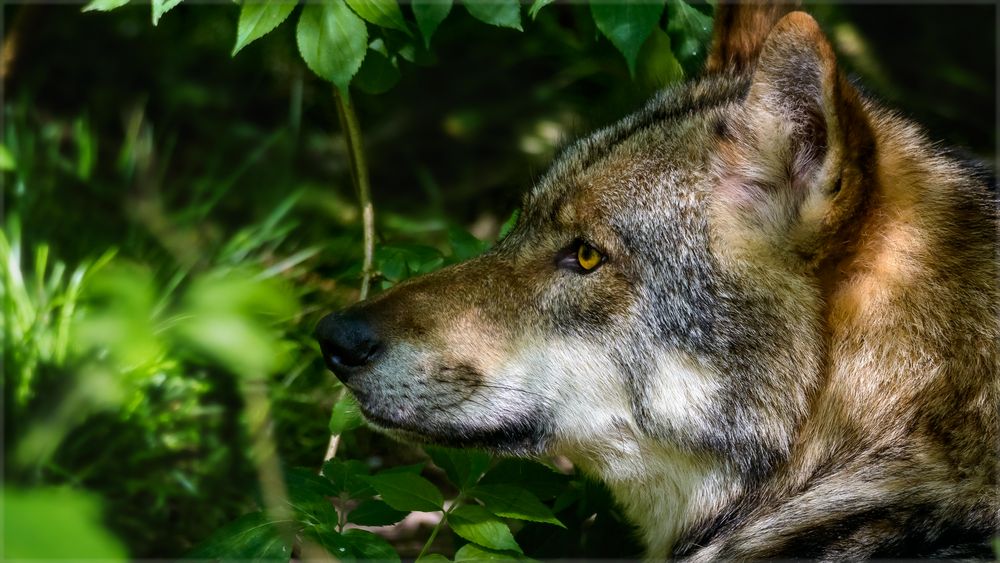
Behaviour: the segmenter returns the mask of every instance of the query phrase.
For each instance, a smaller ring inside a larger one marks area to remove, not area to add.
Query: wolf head
[[[643,110],[568,147],[537,186],[526,195],[515,229],[484,256],[400,284],[372,299],[322,319],[316,331],[327,365],[355,395],[370,423],[398,437],[524,455],[562,454],[608,480],[624,482],[651,474],[650,463],[714,468],[743,482],[764,477],[785,457],[822,366],[822,278],[835,259],[849,218],[859,204],[871,141],[859,99],[838,73],[832,52],[814,20],[800,12],[784,17],[766,39],[713,54],[716,73],[658,94]]]

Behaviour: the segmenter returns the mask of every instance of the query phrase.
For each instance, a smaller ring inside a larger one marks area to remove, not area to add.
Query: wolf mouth
[[[375,429],[405,441],[415,441],[451,447],[464,447],[481,448],[508,454],[528,455],[542,451],[544,442],[545,426],[541,417],[533,413],[520,414],[517,418],[502,418],[493,425],[489,425],[490,420],[483,420],[479,425],[464,418],[453,417],[449,422],[434,421],[432,417],[423,417],[424,422],[389,417],[372,407],[369,395],[363,392],[354,391],[360,409],[365,418]]]

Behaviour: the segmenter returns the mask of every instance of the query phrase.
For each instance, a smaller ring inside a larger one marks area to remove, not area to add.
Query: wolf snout
[[[374,328],[364,315],[352,310],[347,310],[327,315],[318,323],[314,335],[318,341],[327,367],[345,384],[354,376],[370,364],[381,349],[382,345]]]

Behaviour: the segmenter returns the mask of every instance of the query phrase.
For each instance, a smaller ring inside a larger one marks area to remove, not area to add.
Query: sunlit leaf
[[[507,237],[516,225],[521,213],[520,208],[516,208],[511,214],[501,227],[498,235],[497,240],[500,241]]]
[[[364,425],[364,419],[353,396],[349,394],[346,394],[334,405],[329,422],[329,430],[331,434],[337,435]]]
[[[464,3],[465,7],[472,16],[486,23],[500,27],[506,27],[521,30],[520,5],[519,0],[472,0]]]
[[[90,11],[109,11],[127,5],[130,0],[92,0],[81,9],[85,12]]]
[[[16,160],[10,150],[4,144],[0,144],[0,171],[11,171],[16,169]]]
[[[154,26],[156,26],[161,17],[167,12],[177,6],[183,0],[151,0],[152,10],[152,22]]]
[[[591,3],[591,13],[597,27],[625,57],[631,75],[635,75],[635,62],[640,49],[658,23],[664,7],[663,0],[622,0],[611,3],[599,0]]]
[[[453,4],[453,0],[413,0],[411,3],[411,8],[413,12],[419,29],[424,39],[425,46],[429,47],[431,38],[434,33],[440,24],[447,16],[450,12]]]
[[[534,0],[528,12],[530,17],[534,20],[541,9],[542,9],[552,3],[556,0]]]
[[[451,560],[444,556],[440,554],[434,553],[424,555],[417,559],[417,563],[450,563]]]
[[[67,488],[51,488],[27,490],[4,488],[2,502],[3,541],[3,555],[8,559],[76,559],[125,560],[127,553],[122,543],[103,527],[100,504],[96,498],[89,494]]]
[[[651,89],[658,89],[683,79],[685,72],[673,53],[671,40],[668,34],[657,26],[653,31],[641,50],[639,55],[637,67],[637,78],[642,84]]]
[[[456,551],[454,561],[457,563],[461,562],[468,563],[486,561],[497,561],[530,560],[519,553],[510,551],[501,551],[488,549],[476,544],[466,544]]]
[[[346,0],[347,4],[360,16],[365,20],[381,27],[395,29],[409,34],[410,33],[396,0]]]
[[[499,519],[480,506],[466,505],[457,508],[448,515],[448,524],[456,534],[472,542],[489,548],[501,550],[510,550],[521,552],[521,548],[514,539],[507,525]]]
[[[483,502],[487,510],[498,516],[509,518],[552,524],[565,527],[553,514],[551,510],[540,501],[535,495],[523,488],[513,485],[481,485],[474,488],[469,494]]]
[[[347,96],[350,81],[360,68],[366,53],[368,44],[366,25],[363,20],[359,17],[341,0],[325,0],[307,3],[301,12],[296,33],[297,44],[301,55],[309,68],[320,77],[333,83]]]
[[[256,377],[271,373],[281,367],[287,359],[287,351],[271,324],[294,314],[298,309],[297,301],[288,289],[275,279],[257,279],[244,270],[216,271],[193,282],[184,299],[185,313],[174,329],[180,338],[193,348],[213,358],[238,375]]]
[[[232,54],[236,54],[244,47],[253,41],[265,35],[274,29],[284,21],[296,6],[298,0],[244,0],[241,9],[237,29],[237,38]]]

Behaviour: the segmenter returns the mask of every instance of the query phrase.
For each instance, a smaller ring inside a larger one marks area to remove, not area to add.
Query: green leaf
[[[373,533],[367,531],[355,529],[351,529],[346,531],[343,536],[350,548],[357,554],[359,559],[369,561],[399,562],[400,558],[395,549],[391,544],[381,537]]]
[[[422,245],[410,244],[399,244],[395,245],[382,245],[376,249],[374,258],[378,269],[386,279],[394,282],[403,280],[410,276],[429,272],[435,270],[443,264],[444,258],[436,248]]]
[[[597,27],[625,57],[631,75],[635,75],[635,62],[641,47],[656,26],[663,11],[663,0],[622,0],[612,3],[597,0],[591,4],[591,13]]]
[[[347,4],[360,16],[365,20],[381,27],[399,30],[409,34],[411,33],[406,24],[398,4],[396,0],[346,0]]]
[[[445,19],[452,9],[453,0],[413,0],[411,4],[411,8],[413,12],[419,29],[424,39],[425,46],[429,47],[431,38],[441,22]]]
[[[352,499],[372,498],[377,492],[364,480],[369,472],[368,467],[362,462],[354,460],[331,459],[324,463],[322,470],[322,474],[332,485],[335,492],[332,496],[345,497]]]
[[[6,145],[0,143],[0,171],[12,171],[16,169],[16,160]]]
[[[498,516],[522,520],[553,524],[561,527],[565,527],[553,514],[551,510],[546,506],[532,493],[521,487],[510,485],[481,485],[473,489],[469,494],[483,502],[487,510]]]
[[[686,73],[676,58],[671,47],[672,41],[667,33],[657,27],[643,46],[638,57],[637,79],[644,86],[653,90],[659,89],[683,79]]]
[[[452,252],[453,258],[460,261],[466,260],[480,255],[488,249],[490,244],[477,238],[467,231],[463,229],[451,226],[448,230],[448,237]]]
[[[346,97],[350,82],[359,69],[367,51],[367,29],[365,23],[340,0],[325,0],[317,3],[307,3],[301,13],[298,24],[296,36],[299,51],[307,65],[318,76],[335,84]]]
[[[305,468],[296,467],[285,470],[285,478],[288,489],[288,497],[294,501],[310,502],[317,498],[324,498],[337,496],[338,490],[330,480],[324,478]]]
[[[418,563],[451,563],[451,561],[446,557],[440,554],[432,553],[422,556],[415,561]]]
[[[364,419],[354,398],[351,394],[345,393],[338,402],[334,405],[329,422],[329,432],[335,436],[364,425]]]
[[[521,212],[520,208],[516,208],[509,217],[503,224],[500,229],[497,239],[498,242],[506,238],[515,227],[520,217]]]
[[[401,75],[397,67],[384,53],[370,48],[360,69],[354,78],[354,85],[359,89],[369,94],[381,94],[386,92],[399,82]]]
[[[504,550],[522,551],[514,539],[507,525],[480,506],[464,505],[452,511],[448,516],[448,524],[456,534],[474,543],[494,549]]]
[[[495,561],[530,560],[519,553],[509,551],[503,552],[487,549],[475,544],[467,544],[455,552],[455,563],[464,562]]]
[[[352,523],[362,526],[385,526],[394,524],[402,520],[409,513],[397,510],[391,507],[383,501],[377,500],[366,500],[357,505],[347,516],[347,520]]]
[[[245,0],[241,8],[237,31],[237,39],[232,53],[233,57],[244,47],[253,41],[265,35],[274,29],[286,19],[297,4],[298,0]]]
[[[291,317],[299,307],[292,293],[276,279],[256,280],[253,272],[242,270],[220,270],[204,275],[193,282],[185,295],[183,314],[173,330],[192,347],[211,357],[234,373],[244,377],[261,377],[280,369],[287,358],[287,349],[272,325],[276,320]]]
[[[420,475],[426,465],[426,464],[422,462],[420,463],[396,466],[379,471],[379,475],[398,473],[408,473],[416,475]]]
[[[427,447],[425,449],[436,465],[445,471],[450,481],[461,490],[466,490],[477,482],[490,463],[491,457],[484,452],[473,450],[465,450],[435,447]]]
[[[53,488],[22,490],[4,488],[2,503],[2,529],[4,544],[2,549],[5,560],[32,559],[82,559],[125,560],[127,553],[122,543],[103,527],[100,502],[95,496],[68,488]]]
[[[464,4],[470,14],[481,21],[495,26],[512,28],[521,31],[520,4],[519,0],[470,0]]]
[[[83,12],[92,11],[110,11],[126,5],[128,4],[130,0],[93,0],[84,6],[82,10]]]
[[[673,52],[687,75],[697,74],[702,68],[707,52],[707,48],[711,41],[713,21],[711,17],[704,14],[682,0],[667,0],[668,25],[666,30],[670,38],[673,48]]]
[[[283,541],[277,529],[263,512],[254,512],[243,516],[215,531],[204,541],[185,555],[188,559],[261,560],[275,560],[288,561],[291,555],[291,549]]]
[[[498,463],[479,481],[480,485],[506,484],[525,488],[543,500],[550,500],[559,495],[566,487],[570,481],[569,477],[557,472],[546,466],[539,463],[525,460],[505,459]]]
[[[377,490],[385,502],[397,510],[410,511],[438,511],[443,509],[443,497],[440,491],[429,481],[420,476],[409,473],[382,473],[375,476],[368,477],[364,479]]]
[[[556,0],[535,0],[532,5],[529,9],[529,16],[534,20],[537,16],[538,12],[543,8],[554,2]]]
[[[167,12],[177,6],[183,0],[152,0],[152,22],[155,27],[158,23],[159,19]]]

